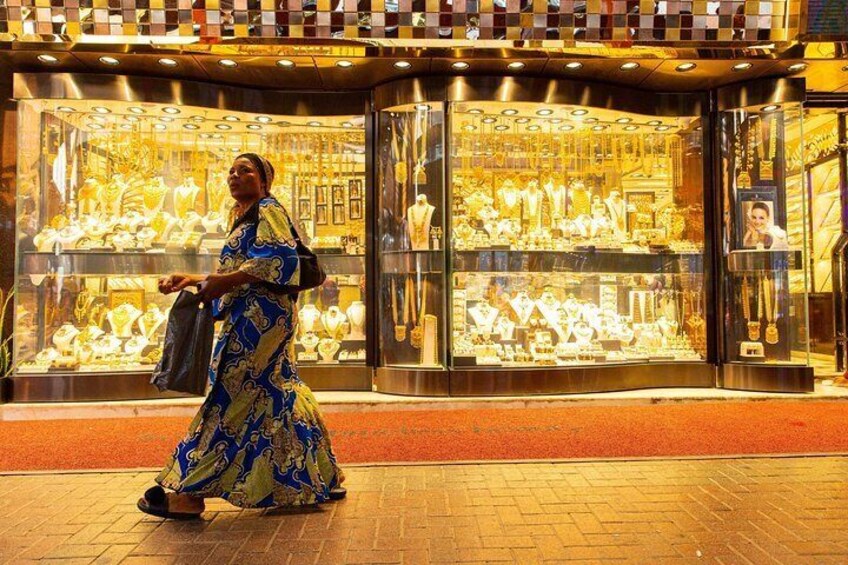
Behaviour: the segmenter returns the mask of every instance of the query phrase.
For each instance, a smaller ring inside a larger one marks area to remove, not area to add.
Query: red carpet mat
[[[724,455],[778,453],[825,453],[848,452],[848,402],[774,401],[766,402],[733,402],[616,406],[574,406],[558,408],[332,413],[326,415],[337,456],[342,463],[362,463],[468,460],[525,460],[538,459]],[[129,419],[0,422],[0,471],[156,467],[163,463],[188,426],[189,418],[137,418]]]

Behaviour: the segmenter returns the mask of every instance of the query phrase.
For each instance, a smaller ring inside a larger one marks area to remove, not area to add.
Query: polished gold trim
[[[8,379],[10,391],[7,399],[11,402],[46,402],[139,400],[184,397],[191,395],[169,392],[159,392],[150,382],[150,373],[140,372],[138,373],[71,373],[28,375],[19,374]]]
[[[374,391],[383,393],[416,396],[450,396],[449,372],[445,370],[404,369],[385,367],[376,368],[374,383]]]
[[[297,365],[297,374],[312,390],[325,391],[329,390],[340,391],[372,391],[373,368],[362,365],[337,365],[329,366]]]
[[[717,89],[717,111],[724,111],[747,108],[758,109],[762,106],[773,104],[800,103],[804,102],[806,98],[806,79],[784,78],[778,79],[766,79],[746,82],[741,84],[724,87]]]
[[[294,116],[317,116],[363,114],[369,113],[369,96],[367,92],[347,92],[343,93],[317,92],[308,93],[261,90],[190,81],[152,78],[141,76],[58,73],[53,74],[37,73],[15,73],[13,95],[15,99],[111,100],[115,101],[185,105],[259,113],[263,112]]]
[[[797,393],[814,392],[814,369],[808,366],[792,365],[781,366],[776,365],[725,364],[720,368],[719,377],[719,388],[766,392]]]

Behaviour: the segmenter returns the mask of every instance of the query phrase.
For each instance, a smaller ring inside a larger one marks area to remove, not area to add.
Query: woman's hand
[[[205,277],[200,284],[199,294],[205,302],[208,302],[221,297],[225,294],[242,285],[258,281],[258,279],[241,271],[235,271],[227,274],[211,274]]]
[[[204,280],[204,277],[200,275],[179,273],[174,273],[167,276],[160,278],[158,282],[158,291],[163,294],[168,294],[182,290],[190,286],[195,286]]]

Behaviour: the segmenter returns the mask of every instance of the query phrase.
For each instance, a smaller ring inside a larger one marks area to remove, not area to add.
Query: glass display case
[[[706,359],[706,325],[704,315],[704,230],[702,137],[699,117],[658,117],[576,105],[485,102],[451,104],[451,261],[452,367],[561,367],[606,364],[699,361]]]
[[[804,163],[803,147],[789,151],[790,132],[794,130],[796,138],[803,135],[803,116],[800,104],[790,101],[774,102],[768,100],[760,104],[724,110],[720,115],[722,173],[724,192],[722,263],[724,269],[723,292],[725,298],[724,351],[724,386],[769,390],[776,386],[785,391],[788,383],[799,390],[812,390],[812,372],[809,368],[808,290],[808,224],[802,219],[808,217],[808,199],[804,175],[797,174],[797,163]],[[765,372],[759,369],[767,365],[784,370]]]
[[[363,115],[308,117],[239,112],[195,106],[92,100],[31,99],[18,102],[18,185],[17,206],[18,260],[15,331],[16,378],[76,374],[111,376],[117,382],[122,374],[151,372],[161,354],[165,325],[173,297],[157,294],[157,277],[170,272],[211,272],[225,241],[231,202],[225,176],[233,156],[250,150],[268,157],[278,171],[272,193],[286,206],[302,237],[319,255],[329,277],[322,287],[300,294],[296,348],[298,363],[308,383],[313,367],[340,365],[365,366],[367,313],[365,294],[365,121]]]

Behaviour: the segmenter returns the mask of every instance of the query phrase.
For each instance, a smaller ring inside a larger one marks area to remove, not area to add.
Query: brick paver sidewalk
[[[570,564],[621,560],[646,563],[848,563],[848,457],[827,457],[615,462],[524,463],[356,467],[347,468],[349,495],[345,501],[299,511],[245,511],[211,500],[201,522],[165,522],[142,515],[134,508],[138,496],[152,481],[154,472],[137,472],[0,476],[0,562],[167,564],[184,563],[295,563],[566,562]]]

